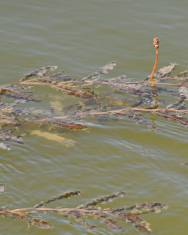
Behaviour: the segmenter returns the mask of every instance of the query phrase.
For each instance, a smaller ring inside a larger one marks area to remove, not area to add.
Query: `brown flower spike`
[[[155,48],[156,49],[160,48],[159,47],[159,38],[158,37],[154,37],[153,40],[153,45]]]

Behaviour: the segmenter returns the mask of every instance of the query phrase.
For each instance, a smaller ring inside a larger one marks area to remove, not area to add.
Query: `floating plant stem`
[[[88,203],[87,204],[78,206],[78,208],[88,208],[92,207],[97,206],[97,205],[102,203],[103,204],[118,198],[121,197],[123,197],[127,194],[124,192],[119,192],[115,193],[111,195],[106,196],[95,199]]]
[[[43,219],[42,216],[43,213],[56,213],[67,218],[71,217],[77,221],[85,221],[89,217],[94,220],[97,220],[104,224],[109,228],[115,230],[124,229],[118,225],[119,221],[126,223],[131,223],[137,230],[151,232],[151,228],[149,223],[143,219],[140,215],[148,213],[158,213],[167,208],[166,206],[158,202],[152,203],[143,203],[128,207],[116,208],[95,208],[100,203],[106,203],[113,199],[124,196],[124,192],[120,192],[93,200],[82,208],[78,206],[74,208],[69,208],[65,207],[61,208],[57,208],[43,207],[43,206],[55,201],[77,195],[81,192],[77,191],[74,191],[72,192],[68,192],[61,195],[35,205],[34,207],[10,209],[8,208],[0,208],[0,216],[14,218],[18,220],[27,222],[31,226],[36,226],[43,229],[47,229],[51,228],[49,222]]]
[[[53,197],[45,201],[43,201],[35,205],[34,208],[39,208],[44,206],[45,204],[45,206],[50,203],[53,202],[63,199],[67,199],[73,196],[75,196],[80,195],[80,191],[69,191],[71,192],[66,192],[61,195]]]

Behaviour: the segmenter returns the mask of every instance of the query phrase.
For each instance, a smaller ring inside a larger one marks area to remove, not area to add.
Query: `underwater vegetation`
[[[151,74],[146,78],[142,80],[135,80],[128,78],[125,74],[115,77],[109,77],[110,72],[116,68],[116,62],[109,63],[101,67],[96,71],[81,78],[73,78],[58,70],[58,66],[48,66],[37,69],[27,74],[13,84],[4,85],[0,87],[0,148],[6,151],[10,150],[14,144],[24,144],[24,136],[31,135],[62,143],[69,147],[75,144],[74,140],[68,139],[61,135],[61,130],[67,129],[70,131],[84,131],[85,129],[92,128],[93,123],[113,119],[119,119],[128,120],[140,125],[143,125],[149,128],[153,128],[153,114],[161,120],[167,120],[188,127],[188,111],[187,107],[188,95],[188,70],[180,71],[177,64],[170,64],[157,70],[158,65],[159,49],[159,40],[156,36],[153,41],[153,45],[155,49],[155,62],[153,66]],[[142,218],[142,215],[149,213],[157,213],[168,207],[159,202],[138,204],[131,206],[116,208],[109,208],[98,206],[113,200],[126,195],[124,192],[120,192],[93,200],[84,205],[79,205],[73,208],[65,207],[56,208],[52,207],[47,207],[50,203],[73,196],[80,195],[79,191],[71,191],[44,201],[28,208],[0,208],[0,216],[14,218],[42,228],[52,228],[47,220],[43,219],[43,216],[49,213],[54,213],[69,219],[71,216],[77,224],[81,224],[88,229],[95,229],[95,225],[91,221],[96,220],[110,228],[118,231],[123,229],[123,223],[130,223],[136,228],[141,231],[151,232],[150,224]],[[48,89],[48,94],[53,93],[54,89],[64,96],[74,99],[74,104],[65,103],[63,107],[57,107],[49,96],[43,100],[41,90]],[[0,193],[4,192],[4,185],[0,185]],[[37,108],[37,103],[43,103],[42,108]]]
[[[138,230],[144,232],[150,232],[152,231],[149,223],[142,218],[142,215],[150,213],[160,213],[162,210],[167,209],[167,206],[157,202],[152,203],[148,203],[136,204],[136,205],[118,208],[107,208],[100,206],[107,203],[112,202],[112,200],[120,198],[126,196],[126,192],[119,192],[92,200],[85,204],[79,205],[73,208],[67,207],[59,208],[47,207],[50,203],[60,200],[69,198],[73,196],[80,195],[80,191],[71,191],[63,194],[41,202],[37,204],[32,207],[26,208],[18,208],[14,209],[2,208],[0,210],[0,216],[14,218],[20,221],[26,222],[30,226],[36,226],[42,229],[48,229],[53,228],[48,221],[43,219],[41,216],[49,213],[56,214],[65,218],[66,219],[74,219],[75,224],[80,224],[85,227],[89,231],[93,231],[97,226],[91,222],[93,220],[98,221],[106,226],[111,230],[116,231],[123,231],[123,223],[130,223]]]
[[[28,133],[21,133],[26,129],[28,130],[34,127],[41,130],[32,133],[45,138],[48,134],[42,133],[42,129],[47,129],[52,128],[47,138],[52,138],[52,130],[60,130],[66,128],[72,130],[82,130],[90,127],[90,121],[94,122],[102,118],[106,120],[113,119],[128,119],[140,124],[151,126],[151,115],[178,123],[185,126],[188,126],[188,112],[187,108],[188,92],[188,71],[177,72],[178,68],[177,64],[170,64],[157,70],[158,62],[159,39],[155,37],[153,42],[156,52],[155,62],[151,73],[147,79],[136,81],[130,79],[125,75],[121,75],[117,77],[106,77],[118,65],[114,62],[105,65],[94,72],[82,78],[73,78],[61,72],[57,72],[58,66],[50,66],[42,67],[27,74],[21,79],[13,84],[5,85],[0,87],[0,123],[1,127],[0,132],[0,148],[10,150],[12,142],[23,143],[23,136]],[[55,90],[63,94],[61,95],[74,97],[75,100],[74,105],[64,104],[64,110],[60,113],[53,105],[53,101],[49,100],[43,100],[48,103],[48,108],[43,109],[37,109],[35,104],[43,101],[36,90],[37,87],[41,89],[48,86],[49,92]]]

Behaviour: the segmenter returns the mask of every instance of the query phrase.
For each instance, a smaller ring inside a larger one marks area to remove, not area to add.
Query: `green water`
[[[138,202],[157,201],[167,204],[170,208],[161,214],[144,216],[152,225],[154,235],[183,235],[188,234],[187,212],[188,208],[188,168],[183,163],[188,161],[188,140],[187,128],[176,123],[159,119],[154,117],[154,128],[148,128],[131,121],[113,120],[100,123],[82,132],[67,131],[60,133],[65,137],[75,141],[75,145],[70,147],[28,134],[24,138],[24,145],[14,145],[11,151],[0,150],[0,182],[6,185],[6,192],[0,195],[1,206],[16,207],[31,206],[40,201],[69,190],[81,190],[82,194],[81,199],[77,198],[59,205],[73,206],[99,196],[122,190],[127,192],[127,197],[121,201],[121,205],[131,205]],[[39,1],[35,0],[0,0],[0,84],[13,82],[20,78],[23,74],[35,68],[46,65],[57,65],[65,72],[79,78],[95,70],[102,65],[114,60],[119,63],[113,75],[124,73],[130,77],[141,80],[150,72],[154,53],[151,42],[154,35],[158,35],[161,41],[160,52],[160,66],[164,66],[170,62],[174,62],[186,67],[188,63],[188,35],[187,16],[188,2],[184,0],[179,1],[171,0],[162,1],[140,0],[52,0]],[[54,229],[45,231],[37,228],[27,228],[26,224],[14,220],[0,218],[0,235],[20,235],[25,234],[34,235],[87,234],[86,230],[77,224],[72,224],[67,220],[55,216],[49,219],[54,225]],[[56,92],[49,96],[53,103],[63,105],[63,93]],[[132,235],[141,233],[135,230],[131,225],[127,225],[125,230],[122,234]],[[92,234],[115,234],[115,232],[100,227]],[[48,90],[43,89],[44,95],[48,96]],[[116,202],[114,206],[120,205]]]

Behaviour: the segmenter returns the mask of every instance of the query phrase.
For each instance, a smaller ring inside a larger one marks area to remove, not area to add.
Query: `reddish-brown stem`
[[[153,66],[152,72],[151,72],[149,80],[151,84],[151,85],[155,85],[156,84],[156,80],[155,80],[154,76],[157,71],[158,65],[159,45],[159,39],[158,37],[154,37],[153,40],[153,45],[155,49],[155,62]]]

